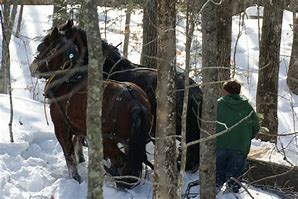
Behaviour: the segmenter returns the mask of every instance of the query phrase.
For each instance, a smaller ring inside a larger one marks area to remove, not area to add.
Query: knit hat
[[[227,91],[228,93],[233,94],[240,94],[241,86],[236,80],[229,80],[225,81],[223,85],[223,89]]]

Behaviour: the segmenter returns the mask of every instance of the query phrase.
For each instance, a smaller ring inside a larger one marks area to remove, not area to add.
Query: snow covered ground
[[[61,148],[54,135],[53,126],[49,117],[48,106],[44,106],[42,94],[43,88],[43,82],[31,77],[28,67],[34,57],[39,40],[51,26],[52,6],[25,6],[20,38],[13,37],[10,44],[11,56],[11,75],[12,79],[14,115],[13,129],[15,142],[10,144],[8,126],[10,114],[9,99],[7,95],[0,94],[0,199],[22,199],[35,198],[42,199],[46,198],[65,199],[81,199],[86,198],[87,190],[87,163],[82,163],[79,167],[79,171],[84,181],[80,184],[73,180],[68,178],[67,170]],[[254,104],[257,83],[258,61],[258,32],[256,19],[246,18],[242,35],[239,40],[236,52],[237,77],[243,85],[242,93]],[[298,121],[297,116],[297,96],[290,94],[286,82],[286,75],[291,47],[292,33],[290,25],[292,21],[290,12],[285,12],[284,18],[281,51],[279,94],[279,133],[291,133],[296,130]],[[288,160],[298,166],[297,139],[293,136],[280,137],[277,148],[269,143],[253,140],[252,152],[262,153],[257,157],[284,164],[284,153]],[[143,183],[132,190],[116,190],[106,176],[104,188],[104,197],[108,199],[113,198],[141,198],[152,198],[152,171],[149,170]],[[125,16],[124,11],[115,11],[109,10],[107,32],[103,31],[103,21],[100,22],[102,37],[115,45],[123,41],[123,35]],[[141,42],[140,36],[141,32],[141,11],[137,11],[132,15],[131,26],[132,32],[128,58],[135,63],[139,63]],[[179,21],[177,47],[177,55],[178,65],[183,67],[184,57],[184,50],[183,21]],[[270,199],[279,197],[264,192],[253,187],[248,187],[249,192],[256,198]],[[239,17],[234,17],[233,24],[233,48],[238,32]],[[198,179],[198,174],[185,174],[185,183]],[[228,193],[224,194],[220,193],[217,198],[224,199],[235,198],[234,194]],[[251,198],[242,188],[241,193],[237,194],[237,198]],[[195,46],[200,46],[201,35],[197,31],[196,36]],[[99,8],[100,19],[104,19],[105,8]],[[198,67],[201,60],[197,57],[192,62]],[[283,154],[279,152],[282,147],[286,147]],[[198,186],[191,190],[198,193]],[[255,9],[249,9],[249,13],[255,13]],[[49,125],[47,123],[46,116],[48,117]]]

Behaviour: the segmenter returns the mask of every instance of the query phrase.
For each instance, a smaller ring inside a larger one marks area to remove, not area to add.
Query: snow
[[[22,21],[20,38],[13,37],[10,44],[11,56],[11,74],[12,80],[14,113],[13,130],[15,142],[10,144],[8,124],[10,116],[9,96],[0,93],[0,199],[22,199],[35,198],[42,199],[46,198],[65,199],[79,199],[86,198],[87,192],[87,163],[79,164],[79,172],[83,180],[81,184],[69,178],[62,150],[55,136],[49,113],[48,104],[43,104],[44,100],[42,96],[44,81],[31,78],[28,66],[33,59],[40,39],[51,26],[52,6],[25,6]],[[244,20],[243,33],[238,42],[234,63],[237,70],[236,78],[242,83],[243,87],[242,93],[255,105],[258,65],[258,20],[253,17],[249,17]],[[291,26],[292,22],[291,13],[284,12],[283,33],[281,47],[281,54],[279,88],[279,104],[278,117],[280,134],[296,132],[298,122],[297,115],[298,108],[297,104],[298,98],[290,93],[286,83],[286,75],[291,48],[292,38]],[[251,154],[260,159],[273,161],[282,164],[287,164],[284,160],[284,155],[278,151],[284,148],[284,153],[289,161],[294,165],[298,165],[297,139],[292,135],[279,138],[277,146],[258,140],[253,140]],[[102,38],[115,45],[123,41],[123,34],[125,19],[125,10],[110,10],[106,8],[99,8],[99,15]],[[147,169],[145,177],[140,185],[130,190],[119,190],[115,188],[109,177],[105,175],[104,188],[104,198],[131,198],[152,198],[153,171]],[[132,13],[130,46],[128,59],[138,64],[140,57],[140,49],[142,41],[140,37],[142,31],[141,27],[142,17],[140,9]],[[177,35],[177,62],[179,66],[183,67],[185,53],[184,48],[185,37],[183,33],[184,22],[180,20]],[[199,67],[201,62],[199,57],[201,34],[196,30],[193,50],[197,53],[192,59],[193,67]],[[279,197],[265,192],[251,186],[245,185],[254,198],[270,199]],[[233,29],[232,56],[239,29],[239,16],[233,18]],[[198,179],[198,173],[193,174],[185,173],[185,183]],[[220,192],[216,198],[223,199],[235,198],[235,194]],[[252,198],[242,188],[240,194],[236,194],[238,198]],[[248,8],[248,14],[256,17],[256,7]],[[104,33],[104,18],[107,10],[107,31]],[[194,187],[191,191],[197,193],[200,188]],[[87,155],[86,147],[83,152]],[[148,148],[153,149],[151,144]]]

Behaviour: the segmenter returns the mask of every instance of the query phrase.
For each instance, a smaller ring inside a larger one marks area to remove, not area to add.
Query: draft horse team
[[[113,176],[127,176],[116,182],[119,187],[130,188],[138,184],[138,179],[141,175],[144,163],[153,169],[153,165],[147,160],[146,145],[155,135],[156,111],[156,100],[157,74],[156,70],[132,63],[121,56],[118,49],[102,40],[103,55],[105,59],[103,67],[104,81],[103,80],[102,123],[103,146],[104,158],[110,162],[110,166],[104,166],[106,171]],[[70,177],[80,182],[82,181],[78,171],[78,163],[83,162],[82,145],[83,140],[86,135],[86,117],[88,84],[88,55],[86,31],[76,26],[70,20],[58,28],[53,28],[43,39],[37,48],[38,54],[30,66],[31,74],[36,77],[47,79],[43,94],[49,99],[51,116],[54,126],[55,134],[63,150]],[[189,96],[186,129],[186,141],[190,142],[199,139],[199,119],[201,115],[202,97],[202,90],[195,85],[195,81],[191,79],[188,84],[192,85],[189,90]],[[185,74],[176,72],[176,83],[177,88],[176,97],[176,134],[181,135],[181,117],[183,104]],[[187,151],[186,164],[186,171],[197,171],[199,164],[199,147],[197,143],[189,147]]]

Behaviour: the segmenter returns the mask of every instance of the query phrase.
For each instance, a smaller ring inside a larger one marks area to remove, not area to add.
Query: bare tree
[[[272,0],[265,3],[264,8],[264,13],[261,39],[261,43],[259,57],[259,67],[258,80],[256,102],[256,106],[257,112],[263,115],[263,117],[261,120],[261,126],[267,127],[269,130],[269,135],[265,134],[258,134],[258,137],[265,141],[271,141],[276,142],[276,137],[278,130],[277,101],[278,103],[278,84],[280,49],[280,45],[282,24],[283,10],[280,9],[280,7],[283,3],[283,1],[276,0]]]
[[[296,11],[294,12],[293,13],[293,39],[291,57],[289,67],[287,75],[287,84],[289,88],[293,93],[297,95],[298,93],[298,13],[298,1],[296,0],[292,0],[294,6]]]
[[[140,63],[148,67],[154,68],[158,67],[155,65],[157,64],[156,60],[157,48],[157,25],[156,27],[157,21],[157,11],[156,13],[157,7],[157,1],[155,0],[145,0],[143,4],[143,41],[141,59]]]
[[[130,21],[131,17],[132,7],[131,5],[128,5],[126,12],[125,27],[124,39],[123,50],[123,55],[126,59],[128,56],[128,48],[129,44],[130,30]]]
[[[89,1],[82,1],[82,9],[84,14],[85,12],[84,18],[88,41],[89,62],[88,73],[88,89],[87,112],[87,136],[89,143],[88,152],[89,156],[88,173],[88,199],[98,199],[103,198],[103,178],[104,174],[103,165],[103,156],[102,133],[102,123],[101,119],[102,113],[102,99],[103,95],[102,86],[102,66],[104,60],[102,54],[101,39],[99,31],[97,8],[95,5],[97,0],[91,0]]]
[[[17,8],[18,0],[14,0],[13,3],[13,8],[11,12],[10,7],[12,3],[8,1],[4,1],[3,10],[3,17],[1,13],[1,22],[3,38],[2,43],[3,48],[2,51],[2,56],[1,67],[3,74],[3,93],[9,93],[9,90],[11,90],[10,85],[10,58],[9,45],[12,33],[13,26],[15,19],[17,11]]]
[[[68,18],[67,11],[67,1],[65,0],[54,0],[54,4],[53,17],[53,27],[55,27],[59,26],[59,25],[64,23]]]
[[[2,59],[1,66],[3,71],[4,93],[8,93],[9,94],[10,104],[10,120],[8,126],[9,126],[10,138],[10,142],[14,142],[12,127],[13,119],[13,112],[12,91],[11,87],[10,66],[10,56],[9,45],[12,33],[14,23],[17,11],[18,0],[14,0],[13,3],[13,7],[11,11],[10,8],[11,3],[7,1],[4,1],[4,21],[3,23],[2,13],[0,13],[1,15],[1,21],[3,40],[2,45],[3,43],[2,54]]]
[[[18,37],[19,37],[20,32],[21,28],[22,19],[23,15],[23,11],[24,5],[21,5],[20,7],[20,11],[19,12],[17,26],[15,36]]]
[[[230,79],[230,70],[231,48],[232,26],[232,14],[233,7],[231,6],[232,0],[223,0],[220,6],[217,6],[217,16],[219,16],[219,18],[217,21],[218,46],[217,59],[217,65],[219,68],[219,79],[222,80],[226,80]]]
[[[168,0],[160,0],[157,5],[158,15],[158,54],[157,67],[158,71],[157,80],[157,119],[155,149],[155,163],[153,191],[154,198],[172,199],[179,198],[177,195],[177,178],[176,155],[176,132],[175,125],[176,116],[175,110],[176,104],[175,95],[176,89],[175,91],[176,55],[175,35],[176,15],[176,1]]]
[[[184,70],[185,77],[184,86],[185,92],[184,90],[183,105],[182,116],[181,143],[181,154],[180,169],[180,173],[178,179],[178,184],[177,195],[181,195],[182,191],[184,177],[184,173],[186,164],[186,156],[187,152],[186,137],[186,129],[188,106],[187,108],[188,103],[189,93],[189,82],[190,62],[191,44],[192,42],[194,29],[195,25],[194,21],[194,17],[196,13],[196,6],[198,2],[195,0],[196,1],[191,0],[187,0],[186,3],[186,42],[185,47],[186,51],[185,64],[185,72]]]
[[[217,67],[218,46],[218,23],[219,17],[217,14],[217,5],[212,1],[203,1],[204,3],[202,9],[202,56],[202,79],[203,83],[202,88],[204,95],[202,115],[201,132],[201,138],[205,138],[216,133],[216,110],[217,99],[219,96],[219,86],[218,81],[219,76]],[[216,194],[215,193],[216,166],[215,149],[215,139],[211,139],[204,142],[200,143],[200,199],[206,199],[215,198]]]

